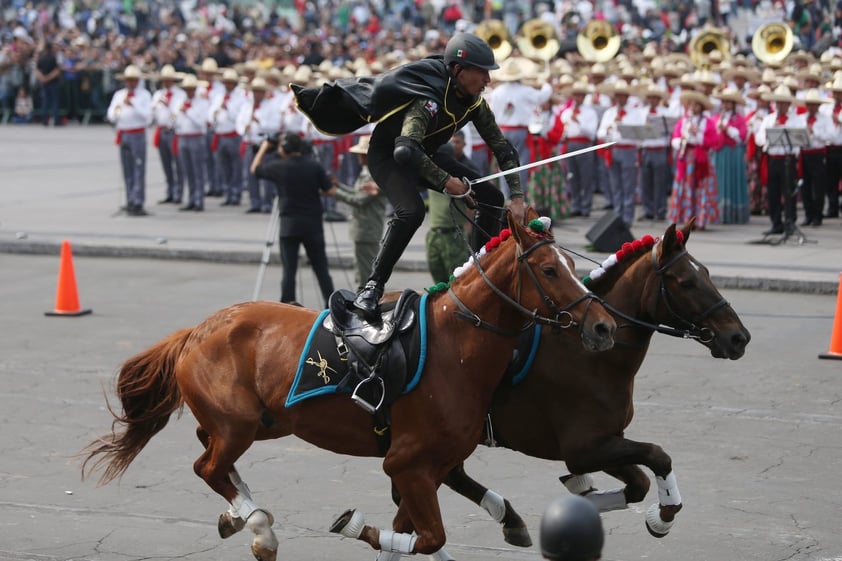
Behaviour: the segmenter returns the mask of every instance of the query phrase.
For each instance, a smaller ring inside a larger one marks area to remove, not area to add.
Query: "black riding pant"
[[[376,150],[370,150],[368,163],[371,174],[378,187],[383,190],[394,208],[394,215],[389,223],[378,255],[374,263],[370,279],[385,284],[390,276],[393,268],[424,219],[426,210],[421,192],[431,186],[425,184],[414,170],[405,165],[395,163],[391,153],[380,153]],[[504,194],[491,182],[484,182],[473,186],[475,197],[480,206],[479,214],[474,229],[475,235],[472,243],[477,250],[492,236],[496,235],[501,230],[501,212],[504,202]],[[451,156],[438,153],[431,157],[437,165],[454,177],[473,179],[478,177],[472,169],[456,161]]]

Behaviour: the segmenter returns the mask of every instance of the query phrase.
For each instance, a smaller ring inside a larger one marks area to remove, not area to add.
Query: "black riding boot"
[[[383,294],[385,285],[389,278],[395,265],[410,242],[415,231],[404,222],[393,220],[389,222],[381,243],[380,249],[374,261],[371,275],[365,285],[358,293],[354,301],[354,306],[363,312],[366,319],[372,323],[380,320],[379,301]]]

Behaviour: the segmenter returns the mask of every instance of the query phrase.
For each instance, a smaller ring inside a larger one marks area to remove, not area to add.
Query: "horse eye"
[[[544,267],[542,268],[542,272],[545,276],[550,278],[554,278],[558,276],[556,271],[555,268],[551,267],[547,266],[549,267]]]
[[[692,279],[684,279],[679,282],[679,286],[683,289],[689,289],[694,287],[696,282]]]

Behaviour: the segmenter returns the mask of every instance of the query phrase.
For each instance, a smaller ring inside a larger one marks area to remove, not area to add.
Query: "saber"
[[[532,168],[538,166],[584,154],[614,145],[617,141],[613,141],[554,156],[507,170],[498,172],[478,179],[470,180],[466,181],[468,185],[473,185]]]

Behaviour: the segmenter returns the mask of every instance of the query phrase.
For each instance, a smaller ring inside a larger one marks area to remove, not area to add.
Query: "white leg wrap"
[[[566,480],[564,484],[570,493],[579,495],[587,492],[593,489],[593,477],[589,474],[585,474],[581,475],[574,475]]]
[[[446,552],[444,548],[443,548],[429,556],[429,559],[433,561],[454,561],[456,560]]]
[[[394,552],[380,551],[375,561],[399,561],[402,557],[401,553]]]
[[[605,512],[617,510],[622,510],[628,507],[625,497],[624,490],[621,488],[603,491],[594,491],[583,495],[596,506],[600,512]]]
[[[665,478],[656,475],[656,480],[658,488],[659,504],[666,506],[681,505],[681,498],[676,479],[673,470]]]
[[[246,521],[255,511],[260,510],[250,497],[245,497],[241,494],[239,494],[231,501],[231,508],[229,508],[229,512],[234,516]]]
[[[498,523],[503,521],[506,511],[503,497],[489,489],[484,495],[481,501],[480,506],[488,512]]]
[[[340,535],[351,538],[356,539],[360,536],[365,524],[364,516],[362,512],[358,510],[355,510],[352,515],[348,523],[339,531]]]
[[[379,539],[381,551],[397,552],[407,554],[412,554],[414,545],[418,536],[405,533],[398,533],[386,530],[380,530],[379,535]]]
[[[664,535],[668,534],[672,527],[674,522],[666,522],[661,519],[660,514],[660,505],[654,502],[647,511],[645,519],[648,527],[657,534]]]

